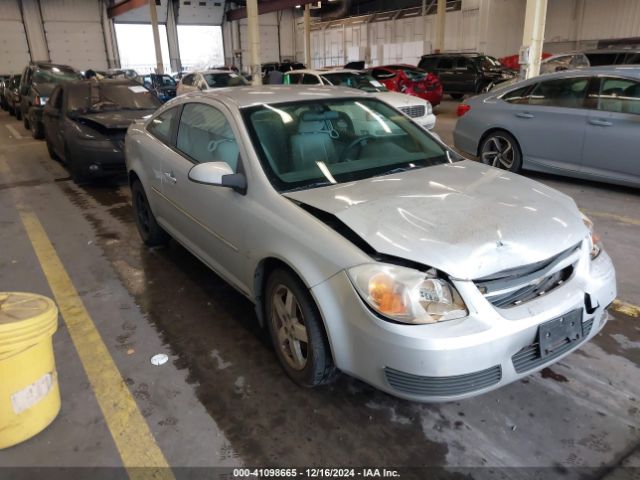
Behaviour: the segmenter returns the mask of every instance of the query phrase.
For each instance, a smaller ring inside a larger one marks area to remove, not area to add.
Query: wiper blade
[[[374,175],[374,177],[377,177],[389,175],[399,173],[405,172],[405,171],[413,169],[415,167],[411,167],[407,166],[408,167],[399,167],[394,169],[388,170],[378,174]]]
[[[295,192],[296,191],[311,189],[330,185],[333,185],[333,183],[326,181],[322,182],[318,182],[304,185],[283,191],[283,193]]]

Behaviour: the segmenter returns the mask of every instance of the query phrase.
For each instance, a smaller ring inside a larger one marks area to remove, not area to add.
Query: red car
[[[375,67],[369,69],[369,73],[376,79],[384,85],[387,89],[419,97],[428,101],[435,107],[442,101],[443,93],[443,87],[437,75],[425,71],[410,65],[400,64]]]
[[[519,71],[520,69],[519,59],[519,55],[515,54],[517,55],[513,55],[500,58],[499,61],[504,67],[515,71]],[[541,59],[543,60],[553,55],[552,54],[544,52],[541,55]]]

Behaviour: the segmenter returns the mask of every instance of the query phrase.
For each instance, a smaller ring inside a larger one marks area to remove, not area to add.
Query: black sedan
[[[55,159],[61,159],[66,165],[76,183],[85,183],[93,179],[121,174],[125,172],[124,141],[128,126],[135,120],[151,113],[160,105],[160,101],[146,88],[133,80],[97,80],[93,79],[58,85],[53,91],[43,113],[46,143],[50,156]]]

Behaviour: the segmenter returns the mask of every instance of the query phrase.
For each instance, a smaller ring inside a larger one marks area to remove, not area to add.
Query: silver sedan
[[[489,93],[468,99],[458,107],[459,118],[454,133],[454,143],[459,150],[479,157],[482,162],[514,172],[526,169],[632,186],[640,186],[640,67],[635,66],[619,67],[597,67],[546,75],[495,89]]]
[[[567,196],[520,176],[461,158],[405,115],[369,94],[341,87],[245,87],[184,95],[163,105],[153,116],[130,127],[126,140],[126,155],[136,221],[144,243],[158,246],[173,237],[254,303],[259,321],[269,332],[282,368],[298,385],[315,386],[329,381],[341,370],[396,396],[423,401],[445,401],[471,396],[505,385],[559,360],[598,333],[608,319],[606,308],[616,296],[615,271],[590,222]]]

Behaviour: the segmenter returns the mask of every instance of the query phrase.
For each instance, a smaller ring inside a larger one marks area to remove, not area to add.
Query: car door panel
[[[586,129],[585,145],[583,156],[582,173],[589,175],[611,177],[636,183],[640,181],[640,134],[640,83],[630,79],[610,78],[602,78],[597,103],[594,109],[590,111]]]
[[[509,109],[511,119],[510,126],[521,147],[525,167],[544,169],[558,169],[570,171],[578,171],[580,167],[587,120],[589,112],[584,106],[584,99],[590,78],[584,77],[554,79],[538,83],[529,94],[527,103],[513,104]]]
[[[229,120],[220,110],[208,104],[195,102],[185,104],[178,128],[175,150],[165,156],[164,169],[162,180],[162,192],[167,205],[166,220],[172,234],[192,252],[241,291],[248,293],[249,289],[246,283],[248,256],[242,249],[245,227],[237,218],[248,218],[244,212],[240,216],[240,211],[244,210],[249,200],[244,196],[229,188],[196,183],[189,179],[189,172],[194,165],[203,161],[226,161],[236,172],[241,166],[239,162],[239,150],[236,140],[239,136]]]

